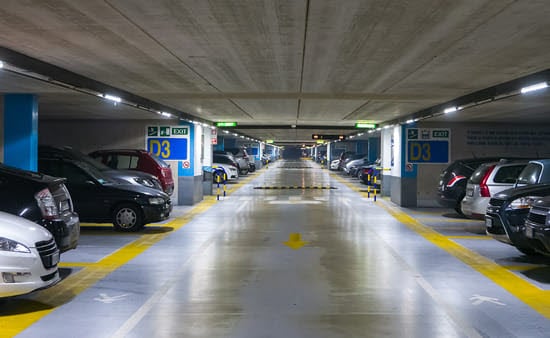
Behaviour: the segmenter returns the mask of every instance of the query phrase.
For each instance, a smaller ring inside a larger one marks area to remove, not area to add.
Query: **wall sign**
[[[164,160],[189,160],[190,148],[189,131],[189,127],[183,126],[147,126],[146,141],[146,150],[156,156]]]
[[[446,128],[408,128],[406,137],[407,137],[406,147],[407,159],[407,163],[425,163],[430,164],[449,163],[450,145],[450,129]]]

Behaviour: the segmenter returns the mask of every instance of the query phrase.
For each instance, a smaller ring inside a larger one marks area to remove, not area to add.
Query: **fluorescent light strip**
[[[103,95],[103,96],[105,99],[113,101],[119,103],[123,100],[119,97],[107,94]]]
[[[455,112],[457,111],[457,107],[450,107],[443,110],[444,114],[451,113],[451,112]]]
[[[539,90],[544,89],[548,87],[548,83],[546,82],[541,82],[543,83],[539,83],[525,87],[521,88],[521,93],[523,94]]]

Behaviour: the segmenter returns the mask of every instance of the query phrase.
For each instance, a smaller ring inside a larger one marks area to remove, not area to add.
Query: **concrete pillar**
[[[4,133],[3,162],[7,165],[33,171],[37,171],[38,124],[38,100],[36,95],[32,94],[6,94],[4,97]]]

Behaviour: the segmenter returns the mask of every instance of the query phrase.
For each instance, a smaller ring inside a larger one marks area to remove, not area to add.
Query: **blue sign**
[[[160,158],[164,160],[188,160],[188,138],[147,138],[147,151]]]
[[[409,140],[407,143],[407,163],[449,163],[449,141],[447,140],[436,141],[434,140],[427,141],[419,140]]]

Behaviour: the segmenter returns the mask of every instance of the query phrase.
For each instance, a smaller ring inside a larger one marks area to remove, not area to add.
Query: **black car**
[[[536,200],[533,204],[525,221],[524,234],[527,243],[537,252],[550,257],[550,196]]]
[[[80,224],[78,215],[74,212],[70,194],[65,185],[65,179],[50,176],[35,172],[20,169],[0,164],[0,210],[9,213],[25,218],[43,226],[51,232],[60,251],[64,252],[77,247],[80,233]]]
[[[77,150],[70,147],[59,147],[44,145],[39,145],[38,150],[38,157],[45,159],[56,159],[63,158],[81,162],[85,162],[89,165],[100,171],[114,181],[122,183],[139,185],[164,191],[161,182],[153,175],[144,172],[133,170],[120,170],[114,169],[87,155]]]
[[[66,183],[74,204],[74,209],[78,212],[81,222],[112,222],[116,230],[125,231],[138,231],[147,223],[162,221],[168,217],[172,208],[169,195],[159,190],[140,185],[124,184],[112,180],[94,167],[87,163],[65,159],[39,159],[39,170],[50,175],[67,178]]]
[[[461,202],[465,195],[465,192],[468,179],[471,175],[481,164],[491,162],[498,162],[502,157],[486,157],[484,158],[474,158],[457,160],[451,163],[446,169],[441,172],[438,190],[438,201],[441,206],[448,208],[453,208],[457,213],[462,214],[461,206]]]
[[[534,201],[544,196],[550,195],[550,184],[534,184],[505,190],[496,194],[491,198],[487,207],[485,218],[487,234],[497,240],[514,246],[523,253],[530,255],[536,253],[525,236],[524,233],[525,228],[524,224],[531,207]]]

